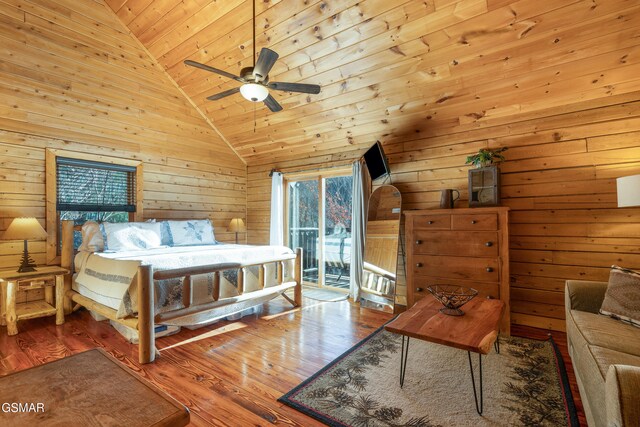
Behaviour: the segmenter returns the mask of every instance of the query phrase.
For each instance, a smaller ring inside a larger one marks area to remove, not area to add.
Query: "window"
[[[115,222],[125,222],[141,218],[141,204],[139,187],[141,183],[141,162],[99,156],[83,155],[76,153],[47,150],[47,175],[54,178],[53,183],[47,182],[47,225],[48,233],[47,258],[49,262],[56,261],[59,254],[61,224],[61,220],[73,220],[77,224],[81,224],[88,220]],[[77,248],[80,243],[80,233],[76,233],[74,244]]]
[[[81,224],[88,220],[115,222],[128,222],[129,214],[136,211],[135,196],[136,181],[135,183],[136,168],[132,166],[120,165],[60,157],[56,157],[56,207],[59,231],[62,220],[73,220],[77,224]],[[76,249],[80,244],[80,236],[76,236],[74,243]]]

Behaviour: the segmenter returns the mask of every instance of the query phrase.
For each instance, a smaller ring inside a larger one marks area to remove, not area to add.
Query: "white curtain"
[[[359,301],[359,294],[362,283],[363,263],[365,244],[366,222],[369,195],[371,184],[366,166],[361,160],[353,162],[352,171],[353,176],[352,193],[352,212],[351,235],[351,264],[350,287],[350,295],[354,301]]]
[[[270,233],[270,245],[284,245],[284,198],[283,177],[282,173],[274,171],[272,177],[271,204]]]

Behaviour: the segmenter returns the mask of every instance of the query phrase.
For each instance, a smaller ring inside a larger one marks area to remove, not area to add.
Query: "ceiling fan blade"
[[[212,101],[218,100],[223,98],[234,94],[239,92],[240,88],[238,87],[236,88],[230,89],[207,97],[206,99]]]
[[[253,72],[259,82],[260,81],[265,80],[279,56],[277,53],[267,48],[262,48],[254,68]]]
[[[187,65],[202,69],[211,72],[215,73],[234,80],[244,83],[245,81],[241,78],[225,71],[203,64],[190,60],[186,60],[183,62]]]
[[[276,82],[268,83],[268,87],[275,90],[293,92],[305,93],[314,94],[319,94],[321,89],[320,85],[304,84],[296,83]]]
[[[267,107],[273,112],[278,112],[282,110],[284,108],[271,96],[273,95],[269,95],[265,98],[264,102]]]

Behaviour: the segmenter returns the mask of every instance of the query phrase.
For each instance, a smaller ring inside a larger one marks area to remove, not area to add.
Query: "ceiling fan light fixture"
[[[268,89],[266,87],[259,84],[251,83],[245,83],[240,88],[241,95],[247,100],[253,102],[262,102],[268,97],[269,93]]]
[[[256,0],[252,0],[252,9],[253,51],[252,60],[253,66],[242,68],[239,77],[228,72],[191,60],[183,61],[186,65],[202,69],[242,83],[242,86],[233,88],[207,97],[207,100],[215,101],[239,93],[249,102],[264,102],[265,106],[272,112],[278,112],[284,109],[274,97],[270,95],[269,89],[285,92],[298,93],[319,94],[322,88],[318,85],[299,83],[277,82],[270,82],[269,75],[279,56],[276,52],[265,47],[261,49],[259,57],[256,56]],[[255,130],[255,115],[254,117],[254,132]]]

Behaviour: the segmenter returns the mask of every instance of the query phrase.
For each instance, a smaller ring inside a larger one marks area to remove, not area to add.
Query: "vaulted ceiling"
[[[257,0],[257,50],[267,46],[281,55],[272,71],[270,80],[321,84],[322,92],[318,95],[272,93],[285,109],[273,114],[262,104],[250,103],[237,94],[218,101],[207,101],[205,97],[237,86],[238,82],[198,69],[183,65],[185,58],[211,65],[237,75],[241,68],[252,65],[252,0],[106,0],[110,7],[244,159],[251,163],[282,155],[309,155],[316,151],[370,146],[376,140],[396,142],[417,135],[443,135],[457,127],[482,127],[482,121],[612,94],[605,79],[590,75],[603,65],[585,61],[598,52],[597,26],[610,24],[612,32],[631,28],[624,20],[635,19],[637,2],[616,0],[606,2],[565,0]],[[624,8],[629,8],[629,18],[617,17]],[[566,50],[562,42],[571,40],[572,50]],[[573,65],[585,60],[578,68]]]
[[[442,79],[449,74],[447,64],[427,65],[420,55],[428,53],[430,41],[422,39],[428,28],[444,27],[486,11],[486,0],[473,0],[455,4],[436,15],[434,1],[346,0],[257,0],[257,49],[268,47],[279,53],[280,58],[271,72],[271,80],[322,84],[320,95],[294,94],[279,92],[273,94],[285,110],[273,114],[261,103],[253,105],[237,94],[219,101],[206,101],[207,96],[238,86],[237,82],[183,64],[184,59],[191,59],[237,74],[241,68],[252,64],[252,2],[247,0],[106,0],[110,7],[193,101],[211,120],[242,157],[249,160],[253,156],[266,156],[295,148],[296,153],[315,151],[321,143],[323,149],[361,142],[368,146],[388,131],[389,123],[385,123],[386,108],[425,98],[421,84]],[[415,87],[413,100],[399,92],[408,87]]]

